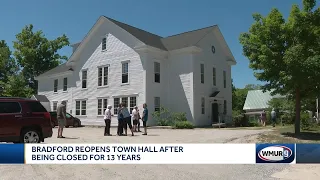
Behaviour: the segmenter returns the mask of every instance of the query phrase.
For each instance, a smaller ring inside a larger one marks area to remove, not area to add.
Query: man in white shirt
[[[133,109],[132,114],[133,126],[134,132],[137,132],[137,127],[139,119],[138,109],[136,105]]]
[[[112,115],[111,112],[112,106],[110,105],[108,105],[106,110],[105,111],[104,119],[105,123],[104,137],[105,136],[112,136],[110,133],[111,119]]]

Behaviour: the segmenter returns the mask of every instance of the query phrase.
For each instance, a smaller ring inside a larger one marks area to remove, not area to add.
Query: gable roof
[[[271,99],[276,98],[284,98],[284,96],[278,95],[277,95],[272,96],[270,91],[263,92],[262,90],[250,90],[247,95],[243,109],[244,110],[251,110],[266,109],[269,107],[268,103]]]
[[[210,26],[208,27],[190,31],[167,37],[163,37],[132,26],[118,21],[108,17],[104,16],[100,16],[98,20],[83,40],[83,41],[74,44],[73,46],[76,46],[75,50],[69,59],[71,59],[77,51],[80,51],[78,47],[83,46],[85,40],[89,35],[93,28],[97,26],[98,22],[101,20],[106,19],[110,21],[126,31],[133,36],[145,44],[162,50],[168,51],[193,46],[197,44],[201,39],[216,28],[217,28],[219,33],[222,37],[222,41],[226,44],[226,43],[217,25]],[[63,72],[68,71],[67,63],[66,63],[44,73],[37,77],[41,77]],[[233,56],[230,50],[227,52],[231,53],[232,59],[234,60]]]
[[[64,63],[60,65],[38,76],[36,77],[39,78],[47,76],[54,74],[56,74],[69,71],[73,71],[74,70],[70,69],[72,67],[67,66],[67,63]]]
[[[30,98],[36,100],[37,100],[41,102],[50,102],[46,96],[44,95],[34,95]]]

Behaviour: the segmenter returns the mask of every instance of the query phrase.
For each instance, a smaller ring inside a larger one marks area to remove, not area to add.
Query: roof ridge
[[[217,26],[219,25],[216,24],[214,25],[213,25],[201,28],[193,30],[187,31],[180,33],[165,37],[164,36],[164,40],[166,38],[168,38],[181,35],[184,34],[197,31],[210,28]]]

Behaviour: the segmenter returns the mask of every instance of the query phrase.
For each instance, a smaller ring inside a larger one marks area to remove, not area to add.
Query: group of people
[[[140,116],[139,110],[137,106],[134,107],[131,114],[130,113],[125,103],[123,101],[117,109],[118,118],[118,122],[117,135],[120,136],[127,136],[128,126],[129,128],[132,136],[134,136],[134,132],[141,132],[140,129],[140,119],[142,120],[144,129],[144,133],[141,135],[147,135],[147,126],[146,126],[148,118],[148,113],[147,104],[145,103],[143,104],[143,108],[144,108],[142,116]],[[105,125],[104,136],[112,136],[110,132],[111,120],[112,116],[113,116],[111,112],[112,106],[108,104],[104,117]],[[132,124],[133,121],[133,126]]]
[[[132,136],[134,136],[134,132],[141,132],[140,129],[140,120],[142,120],[144,129],[144,133],[141,135],[147,135],[147,128],[148,112],[147,105],[145,102],[143,105],[144,110],[143,111],[142,116],[140,116],[139,110],[137,106],[135,106],[131,115],[125,103],[121,103],[120,105],[121,106],[117,108],[118,120],[117,136],[127,136],[127,130],[129,126],[129,128]],[[60,105],[57,108],[58,131],[58,135],[57,138],[66,138],[61,134],[63,133],[63,129],[66,125],[66,101],[62,101]],[[110,132],[111,122],[111,118],[113,115],[111,112],[112,106],[108,105],[104,115],[105,127],[104,132],[104,136],[112,136]],[[131,122],[133,122],[133,126],[132,124]]]
[[[262,126],[266,126],[266,121],[267,119],[265,110],[264,109],[260,115],[260,119]],[[271,119],[273,127],[275,127],[276,121],[276,113],[274,107],[271,112]]]

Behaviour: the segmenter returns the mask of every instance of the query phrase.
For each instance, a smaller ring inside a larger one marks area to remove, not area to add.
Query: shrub
[[[188,121],[177,121],[173,126],[174,129],[193,129],[194,127],[192,123]]]
[[[245,119],[244,115],[238,115],[232,118],[233,122],[233,125],[236,127],[242,127],[246,125],[244,125]]]
[[[282,119],[282,123],[285,124],[293,124],[294,122],[294,120],[295,116],[291,113],[285,113],[281,115],[280,118]]]
[[[309,113],[302,112],[300,115],[301,124],[301,128],[304,130],[309,130],[314,124],[315,123],[311,123],[310,118],[310,117]]]
[[[186,113],[182,112],[184,113],[178,112],[174,112],[176,113],[171,113],[171,117],[173,122],[181,122],[188,121],[186,117]]]
[[[173,124],[172,120],[170,116],[170,113],[168,109],[164,107],[160,107],[160,111],[156,111],[152,113],[153,118],[156,119],[158,125],[161,126],[171,126]]]

